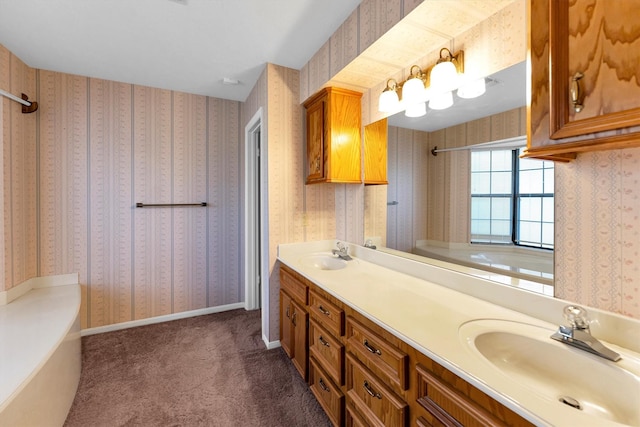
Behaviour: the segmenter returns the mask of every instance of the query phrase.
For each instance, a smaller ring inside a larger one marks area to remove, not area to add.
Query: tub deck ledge
[[[79,309],[81,298],[77,275],[70,275],[62,280],[56,275],[54,281],[41,278],[32,279],[26,286],[30,287],[16,299],[0,307],[0,426],[63,425],[74,398],[80,376],[81,356]]]

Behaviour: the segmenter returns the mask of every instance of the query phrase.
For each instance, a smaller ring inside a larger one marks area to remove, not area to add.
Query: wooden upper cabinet
[[[386,118],[365,126],[364,134],[364,178],[365,184],[388,184],[387,177],[387,140],[388,136],[387,125],[387,120]]]
[[[531,104],[529,110],[529,142],[525,156],[559,160],[570,160],[579,152],[640,146],[640,28],[637,24],[637,15],[640,10],[640,0],[624,0],[613,4],[606,0],[529,0],[529,44],[531,55]]]
[[[362,183],[361,150],[361,93],[337,88],[324,88],[305,102],[307,137],[307,184],[324,182],[339,183]]]

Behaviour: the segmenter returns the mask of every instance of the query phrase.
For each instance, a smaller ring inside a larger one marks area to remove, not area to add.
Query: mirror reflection
[[[445,110],[429,110],[424,117],[411,118],[400,112],[388,118],[388,186],[367,186],[365,190],[365,239],[372,239],[380,249],[427,262],[437,263],[448,262],[465,271],[472,267],[483,277],[515,285],[534,291],[553,295],[553,162],[518,158],[519,148],[526,145],[526,110],[525,65],[524,61],[486,78],[486,93],[478,98],[468,99],[456,98],[452,107]]]

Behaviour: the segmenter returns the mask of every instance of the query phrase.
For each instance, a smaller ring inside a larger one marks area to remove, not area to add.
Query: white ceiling
[[[240,101],[245,101],[267,62],[299,70],[330,37],[362,0],[0,0],[0,42],[31,67]],[[236,86],[222,84],[224,78],[239,80]]]

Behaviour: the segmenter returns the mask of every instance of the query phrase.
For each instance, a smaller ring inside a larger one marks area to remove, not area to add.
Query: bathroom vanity
[[[281,335],[284,347],[334,425],[363,426],[599,425],[640,425],[640,410],[637,403],[640,392],[640,355],[633,338],[640,335],[640,321],[592,309],[593,335],[624,356],[620,362],[611,362],[550,339],[562,321],[562,309],[568,302],[490,282],[461,272],[415,262],[355,245],[348,246],[352,260],[344,261],[332,253],[336,241],[279,245],[281,288]]]

